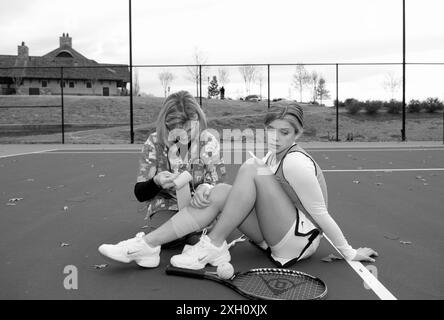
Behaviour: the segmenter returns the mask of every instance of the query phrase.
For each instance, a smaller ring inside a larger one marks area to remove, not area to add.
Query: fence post
[[[269,110],[271,106],[270,101],[271,97],[270,96],[271,89],[270,91],[270,64],[267,65],[267,69],[268,75],[267,74],[268,88],[268,108]]]
[[[336,64],[336,142],[339,142],[339,66],[340,65]]]
[[[65,127],[64,120],[64,69],[65,68],[61,67],[61,79],[60,83],[61,89],[61,116],[62,134],[62,144],[65,144],[65,132],[64,125]]]
[[[403,87],[402,92],[403,90],[402,115],[402,141],[406,141],[406,26],[405,5],[405,0],[403,0]]]
[[[202,96],[202,65],[199,65],[199,86],[200,92],[199,96],[200,100],[200,106],[203,107]]]
[[[133,58],[132,37],[132,0],[129,0],[129,60],[130,66],[129,64],[130,72],[130,136],[131,144],[134,144],[134,127],[133,106]]]

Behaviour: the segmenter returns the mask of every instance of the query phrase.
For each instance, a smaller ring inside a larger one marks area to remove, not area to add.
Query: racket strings
[[[324,293],[326,288],[323,283],[314,278],[299,273],[274,271],[272,272],[261,271],[256,273],[248,273],[244,275],[240,275],[234,279],[236,285],[243,291],[256,297],[267,299],[302,300],[315,299],[321,297]]]

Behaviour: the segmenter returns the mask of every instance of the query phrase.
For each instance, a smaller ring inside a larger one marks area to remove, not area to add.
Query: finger
[[[373,263],[376,261],[374,259],[368,256],[364,255],[360,254],[362,255],[359,255],[358,261],[364,262],[368,262]]]
[[[211,203],[205,196],[206,195],[200,195],[199,193],[198,198],[200,203],[207,206],[208,205]]]
[[[199,196],[197,199],[198,203],[201,208],[205,208],[209,206],[210,202],[208,200],[200,198]]]
[[[170,182],[162,184],[161,185],[164,190],[165,189],[170,189],[175,187],[175,184]]]
[[[378,257],[379,255],[375,250],[371,249],[368,250],[370,250],[370,254],[368,255]]]

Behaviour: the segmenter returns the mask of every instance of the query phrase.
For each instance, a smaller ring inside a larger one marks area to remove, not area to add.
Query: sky
[[[254,0],[169,0],[133,0],[133,65],[180,64],[193,64],[193,53],[198,49],[208,64],[290,63],[402,62],[402,0]],[[17,54],[17,45],[24,40],[33,56],[43,55],[58,47],[58,40],[62,33],[69,33],[73,39],[73,47],[82,54],[101,63],[129,63],[128,0],[18,0],[12,1],[0,0],[0,54]],[[407,38],[407,62],[444,62],[444,0],[406,0]],[[340,100],[350,97],[365,99],[388,99],[392,94],[384,89],[384,83],[389,74],[396,79],[402,78],[401,66],[364,66],[357,67],[341,66],[339,71],[340,85]],[[444,66],[408,66],[406,84],[409,98],[444,97],[444,88],[438,84],[444,73]],[[142,92],[161,96],[163,92],[158,77],[159,72],[167,70],[174,74],[171,90],[194,90],[193,85],[187,78],[186,68],[137,68]],[[271,67],[271,97],[299,99],[299,92],[290,84],[295,67]],[[238,69],[232,66],[229,70],[229,82],[226,86],[228,96],[235,98],[246,94]],[[327,87],[335,98],[335,67],[307,66],[307,70],[319,72],[327,80]],[[257,82],[250,93],[267,94],[266,81],[262,88]],[[218,67],[206,70],[206,76],[218,75]],[[308,99],[309,90],[305,90],[303,99]],[[400,98],[401,89],[395,92],[395,98]]]

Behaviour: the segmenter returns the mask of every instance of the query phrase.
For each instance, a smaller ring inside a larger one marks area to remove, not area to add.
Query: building
[[[0,94],[37,95],[60,95],[63,85],[63,93],[67,95],[98,95],[109,96],[128,95],[127,85],[131,79],[128,65],[101,64],[82,55],[72,47],[72,39],[68,34],[60,36],[60,47],[41,57],[29,55],[29,49],[24,42],[19,46],[17,56],[11,55],[0,55]]]

